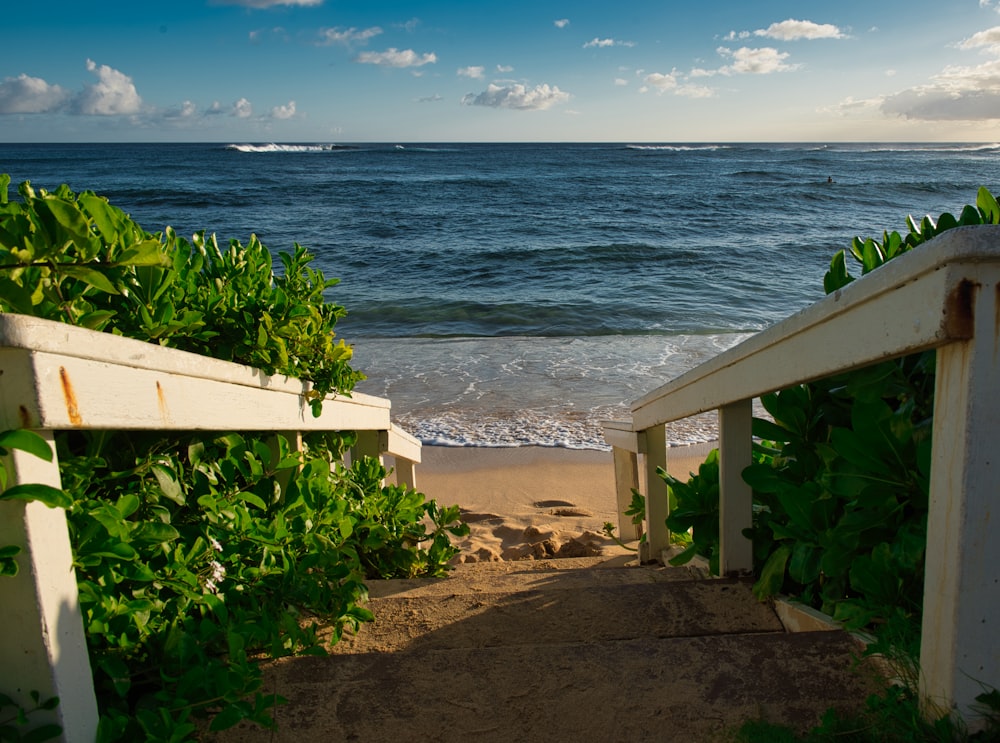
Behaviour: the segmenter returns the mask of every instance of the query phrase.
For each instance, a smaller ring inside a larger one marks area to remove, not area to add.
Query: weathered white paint
[[[921,686],[927,707],[954,708],[968,718],[974,697],[986,686],[1000,689],[1000,476],[1000,453],[997,436],[1000,425],[1000,264],[994,264],[969,275],[974,325],[974,339],[942,347],[937,354],[933,444],[921,656]]]
[[[395,456],[398,482],[414,485],[413,465],[420,461],[420,441],[390,424],[390,401],[361,394],[324,399],[321,416],[314,417],[307,398],[311,385],[295,379],[269,376],[248,367],[35,318],[0,313],[0,429],[33,428],[52,441],[52,431],[68,429],[141,430],[275,431],[285,436],[293,450],[300,450],[302,431],[359,431],[364,442],[372,442],[373,456]],[[66,741],[93,741],[98,717],[64,512],[35,503],[0,502],[0,544],[17,544],[25,550],[17,557],[21,571],[15,579],[0,579],[0,626],[17,629],[0,634],[0,665],[5,693],[14,682],[19,701],[26,702],[32,689],[61,699],[53,718],[64,727]],[[60,487],[58,465],[15,451],[8,457],[13,477],[10,483],[41,483]]]
[[[645,532],[645,524],[633,524],[630,516],[625,514],[631,505],[633,489],[640,490],[638,459],[637,455],[641,453],[639,437],[631,427],[631,422],[611,421],[604,421],[604,439],[612,446],[615,471],[617,514],[619,535],[624,542],[639,540]]]
[[[30,709],[30,693],[37,690],[46,698],[58,696],[61,704],[53,711],[32,716],[37,723],[52,722],[63,727],[65,741],[93,742],[98,719],[97,708],[79,603],[65,514],[64,510],[49,508],[39,502],[0,501],[0,545],[17,545],[23,550],[17,557],[19,572],[17,576],[0,578],[0,663],[3,691]],[[22,451],[12,450],[5,461],[17,482],[36,483],[60,487],[60,477],[51,432],[39,432],[53,446],[53,459],[50,463]]]
[[[750,459],[749,401],[762,394],[930,348],[938,348],[934,432],[921,662],[921,692],[928,714],[954,709],[974,723],[973,698],[986,687],[1000,688],[1000,576],[1000,536],[994,512],[1000,485],[1000,455],[996,443],[1000,414],[1000,226],[955,228],[661,387],[633,403],[631,421],[605,423],[605,438],[614,449],[636,453],[652,431],[655,437],[665,423],[715,409],[720,410],[721,524],[722,570],[739,571],[749,563],[750,545],[738,534],[750,514],[750,489],[736,479]],[[663,496],[650,490],[647,500]]]
[[[1000,239],[1000,226],[950,229],[930,244],[896,259],[872,273],[647,394],[632,404],[633,425],[636,430],[716,409],[732,401],[756,398],[767,392],[940,345],[967,336],[972,331],[955,305],[950,306],[966,277],[975,275],[982,262],[997,258],[992,248]]]

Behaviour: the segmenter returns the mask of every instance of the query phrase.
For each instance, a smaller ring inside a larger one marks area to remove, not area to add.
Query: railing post
[[[938,348],[937,362],[920,667],[921,694],[927,715],[938,716],[956,710],[972,723],[971,707],[977,695],[989,688],[1000,688],[1000,577],[1000,532],[997,479],[1000,468],[1000,449],[997,444],[997,426],[1000,419],[1000,339],[997,313],[1000,308],[1000,278],[995,270],[987,283],[985,267],[980,272],[972,314],[975,325],[973,338]]]
[[[382,454],[385,448],[383,443],[385,432],[373,430],[359,430],[357,433],[357,441],[352,450],[352,458],[366,456],[375,458],[382,462]]]
[[[622,541],[627,542],[639,540],[642,535],[642,526],[632,522],[626,512],[631,506],[633,489],[638,490],[639,486],[637,453],[618,447],[612,447],[615,477],[619,534]]]
[[[98,714],[75,577],[65,511],[36,502],[0,501],[0,546],[15,545],[22,549],[16,557],[20,570],[15,577],[0,577],[0,665],[5,693],[13,692],[18,702],[30,707],[30,691],[39,691],[45,698],[59,696],[59,706],[50,713],[36,713],[38,720],[58,724],[63,728],[63,741],[92,743],[96,736]],[[31,483],[62,487],[51,431],[39,431],[53,450],[53,460],[48,462],[23,451],[11,450],[6,461],[14,476],[8,484]]]
[[[742,471],[752,463],[752,400],[743,400],[719,408],[720,452],[720,575],[725,576],[751,573],[753,569],[753,543],[742,534],[743,530],[752,526],[752,489],[743,481]]]
[[[666,470],[667,464],[666,441],[666,424],[659,424],[640,433],[644,440],[640,442],[640,447],[645,453],[646,493],[646,509],[645,530],[647,540],[639,557],[644,561],[658,560],[664,550],[670,547],[669,532],[664,522],[669,514],[668,489],[666,483],[657,473],[658,467]]]

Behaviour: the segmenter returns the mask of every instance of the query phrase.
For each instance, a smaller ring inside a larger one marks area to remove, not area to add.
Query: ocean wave
[[[642,151],[663,151],[678,152],[701,151],[710,151],[730,149],[730,145],[626,145],[626,149]]]
[[[325,152],[354,149],[348,146],[332,144],[321,144],[299,145],[270,143],[268,144],[228,144],[225,149],[248,153],[302,153]]]

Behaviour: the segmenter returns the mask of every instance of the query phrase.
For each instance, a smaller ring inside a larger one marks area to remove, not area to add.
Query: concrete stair
[[[697,579],[684,568],[624,566],[625,559],[585,558],[580,559],[462,565],[444,580],[380,581],[369,586],[375,621],[337,645],[330,657],[301,657],[273,663],[266,670],[266,687],[290,700],[276,710],[278,732],[239,727],[212,740],[269,741],[723,741],[744,720],[761,718],[806,729],[817,723],[826,708],[858,708],[873,688],[872,670],[855,662],[861,648],[855,639],[841,631],[787,633],[772,607],[754,600],[748,582]]]

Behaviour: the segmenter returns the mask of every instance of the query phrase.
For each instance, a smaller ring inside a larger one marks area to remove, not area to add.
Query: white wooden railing
[[[38,431],[54,449],[52,462],[13,450],[5,463],[13,476],[9,484],[38,483],[61,487],[52,432],[71,429],[211,431],[270,431],[284,433],[294,448],[301,445],[301,433],[309,431],[358,431],[358,442],[351,454],[394,458],[396,482],[414,487],[414,464],[420,462],[421,442],[390,423],[390,402],[363,394],[325,399],[320,417],[314,417],[305,397],[310,385],[297,379],[268,376],[256,369],[133,340],[25,316],[0,314],[0,430],[23,428]],[[0,578],[0,690],[27,704],[32,689],[61,702],[49,720],[63,726],[65,740],[93,742],[97,724],[97,712],[64,511],[35,503],[0,501],[0,545],[20,545],[18,576]]]
[[[1000,226],[955,228],[633,402],[630,421],[605,423],[605,438],[614,451],[621,531],[629,536],[630,521],[621,513],[644,474],[646,558],[657,558],[669,544],[666,484],[655,472],[667,464],[665,424],[710,410],[719,410],[720,462],[720,571],[727,576],[752,571],[752,546],[741,531],[751,525],[751,491],[740,474],[751,462],[751,401],[762,394],[926,349],[937,348],[937,360],[921,654],[921,696],[929,715],[952,710],[974,720],[971,704],[984,687],[1000,688]]]

